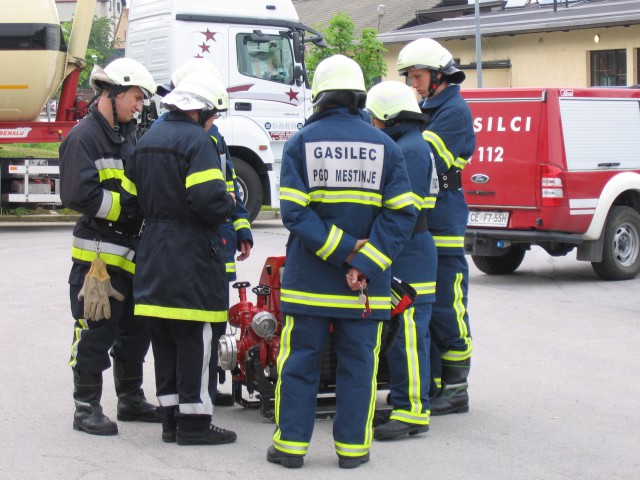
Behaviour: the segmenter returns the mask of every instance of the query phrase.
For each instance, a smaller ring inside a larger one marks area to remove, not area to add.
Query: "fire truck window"
[[[265,35],[263,40],[258,41],[252,40],[250,34],[239,34],[236,43],[237,47],[238,69],[240,73],[247,76],[284,84],[293,84],[294,80],[293,73],[293,54],[290,42],[287,37],[275,35]]]

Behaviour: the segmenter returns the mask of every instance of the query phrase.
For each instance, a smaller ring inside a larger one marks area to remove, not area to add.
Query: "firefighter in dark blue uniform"
[[[100,403],[102,392],[102,372],[110,366],[109,352],[113,358],[114,381],[118,399],[117,420],[159,421],[155,407],[147,402],[142,391],[143,364],[150,342],[148,322],[133,315],[132,281],[135,271],[135,255],[142,218],[129,218],[120,201],[125,164],[132,153],[136,141],[134,113],[141,111],[143,98],[149,98],[155,91],[155,84],[151,75],[142,65],[132,59],[117,59],[103,69],[95,66],[89,83],[100,93],[96,104],[91,107],[89,115],[78,124],[60,146],[61,199],[64,205],[81,213],[73,232],[72,267],[69,279],[71,307],[75,322],[69,365],[73,368],[75,409],[73,427],[77,430],[98,435],[115,435],[118,431],[117,424],[104,415]],[[106,264],[107,278],[115,292],[112,297],[125,298],[121,301],[102,297],[101,309],[90,309],[83,283],[98,258]],[[103,309],[111,312],[104,316],[95,314]]]
[[[134,282],[135,313],[150,318],[151,334],[155,363],[157,395],[163,418],[163,442],[176,442],[180,445],[215,445],[234,442],[237,434],[211,425],[213,406],[208,390],[210,357],[217,356],[217,350],[212,350],[212,324],[226,323],[228,314],[228,284],[226,280],[223,243],[218,228],[232,212],[235,204],[235,196],[227,191],[214,143],[207,133],[216,114],[228,108],[228,95],[220,80],[210,75],[195,73],[184,78],[163,100],[163,106],[171,112],[142,137],[126,170],[127,179],[125,205],[138,205],[145,219],[145,225],[138,252],[139,275]]]
[[[320,376],[320,359],[329,331],[333,327],[338,364],[336,378],[336,412],[333,425],[334,444],[341,468],[355,468],[368,461],[376,396],[376,378],[382,322],[390,316],[390,261],[398,254],[415,225],[416,215],[407,172],[401,152],[393,140],[366,121],[362,114],[366,93],[362,71],[354,61],[340,54],[321,61],[314,74],[312,96],[317,112],[309,118],[304,128],[286,142],[282,164],[280,197],[283,222],[291,233],[281,291],[281,307],[284,317],[277,367],[278,373],[275,403],[276,430],[266,460],[288,467],[301,467],[312,435]]]
[[[435,240],[438,251],[438,267],[436,301],[433,310],[431,324],[432,339],[437,348],[432,348],[432,384],[431,415],[468,412],[469,402],[467,390],[472,350],[472,340],[467,309],[468,287],[468,266],[464,251],[464,238],[468,217],[468,209],[462,189],[460,173],[469,160],[475,149],[475,137],[470,109],[460,93],[460,85],[465,79],[464,73],[455,67],[452,55],[436,41],[426,38],[413,41],[400,51],[397,66],[400,73],[408,76],[413,86],[422,97],[421,108],[430,118],[423,136],[430,144],[436,160],[440,190],[435,208],[428,214],[428,223]]]
[[[236,194],[236,205],[232,213],[219,229],[224,241],[225,255],[225,266],[228,283],[237,280],[236,269],[236,260],[243,261],[249,258],[253,242],[249,214],[242,200],[237,194],[239,190],[237,179],[229,151],[224,138],[220,133],[216,125],[212,125],[209,132],[215,143],[222,164],[226,166],[224,174],[228,192]],[[210,368],[211,375],[209,389],[216,406],[230,406],[234,404],[233,394],[219,392],[218,387],[218,372],[222,370],[218,369],[218,359],[212,357]],[[226,324],[216,324],[217,328],[213,335],[213,341],[218,342],[220,337],[226,333]],[[236,259],[236,252],[240,253]]]
[[[223,238],[225,253],[225,265],[228,282],[236,281],[236,253],[239,252],[237,260],[242,261],[248,259],[253,245],[253,240],[248,212],[241,198],[237,196],[239,190],[237,180],[230,153],[224,139],[216,125],[212,124],[208,133],[214,141],[221,165],[225,166],[222,172],[227,185],[227,191],[236,194],[236,203],[235,207],[232,213],[220,227],[220,232]],[[199,72],[205,74],[210,74],[221,80],[220,71],[209,61],[202,58],[191,58],[179,66],[172,74],[170,84],[158,85],[158,93],[163,96],[170,92],[177,84],[189,74]],[[218,390],[218,371],[217,358],[211,357],[210,372],[209,392],[215,406],[230,406],[234,404],[233,396],[228,393],[223,393]],[[213,327],[212,341],[216,344],[215,349],[220,338],[226,331],[226,323],[215,323]],[[154,124],[163,121],[167,114],[163,114]]]
[[[413,305],[400,314],[400,325],[396,339],[386,354],[390,373],[390,403],[394,406],[388,421],[374,428],[374,439],[386,440],[428,432],[430,419],[429,387],[430,379],[430,351],[431,339],[429,327],[436,289],[437,253],[433,238],[427,226],[427,214],[435,205],[438,188],[433,155],[428,143],[424,141],[421,134],[428,117],[422,113],[412,89],[405,84],[395,81],[387,81],[374,86],[367,94],[366,109],[371,116],[374,125],[392,138],[401,148],[410,178],[415,207],[418,214],[418,220],[410,238],[392,264],[392,275],[410,283],[417,293],[417,297]]]

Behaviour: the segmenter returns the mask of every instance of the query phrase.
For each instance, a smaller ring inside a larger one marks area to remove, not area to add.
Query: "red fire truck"
[[[540,246],[552,256],[562,256],[577,248],[577,259],[591,262],[594,270],[602,279],[621,280],[634,278],[640,272],[640,89],[624,88],[515,88],[464,90],[463,95],[471,107],[478,144],[472,160],[463,171],[464,192],[470,209],[465,249],[479,269],[488,274],[508,274],[515,271],[532,245]]]

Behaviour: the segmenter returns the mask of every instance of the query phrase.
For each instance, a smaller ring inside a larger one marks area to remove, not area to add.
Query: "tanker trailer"
[[[0,34],[0,149],[2,144],[60,142],[77,122],[81,115],[76,99],[76,90],[80,72],[86,67],[85,55],[95,8],[96,0],[78,0],[69,45],[65,43],[54,0],[25,0],[20,2],[4,2]],[[35,203],[60,204],[56,178],[58,173],[57,159],[21,158],[0,158],[0,192],[3,206],[10,203]],[[40,112],[56,93],[62,84],[62,88],[55,122],[38,122]]]

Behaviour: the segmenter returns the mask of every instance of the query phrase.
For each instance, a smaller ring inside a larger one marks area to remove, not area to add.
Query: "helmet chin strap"
[[[210,119],[217,113],[217,112],[216,108],[212,110],[199,110],[198,113],[198,124],[203,127],[205,126],[206,122]]]
[[[114,95],[112,91],[109,95],[109,97],[111,101],[113,116],[113,127],[114,131],[118,134],[120,133],[120,128],[118,120],[115,95]]]
[[[439,86],[445,81],[444,76],[438,77],[438,70],[429,69],[430,75],[430,82],[428,92],[428,97],[432,97]]]
[[[120,134],[120,122],[118,122],[118,111],[116,108],[116,95],[117,95],[125,90],[116,88],[112,88],[109,92],[109,99],[111,99],[111,109],[113,112],[113,130],[118,134]]]

